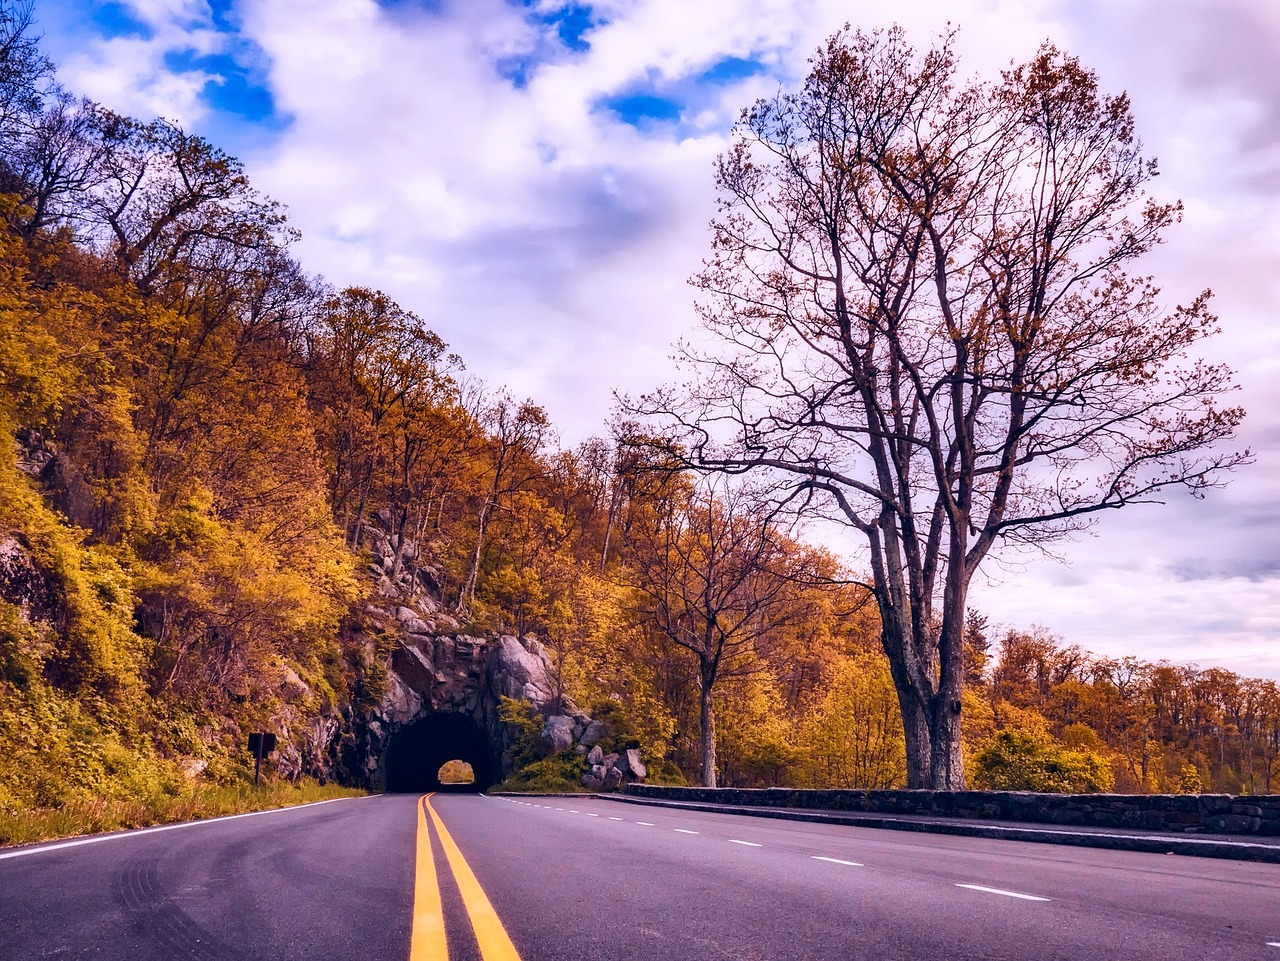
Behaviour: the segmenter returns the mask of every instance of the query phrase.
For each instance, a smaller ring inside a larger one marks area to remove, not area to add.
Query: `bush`
[[[1108,761],[1099,754],[1086,750],[1071,750],[1046,734],[1008,728],[995,734],[976,757],[977,767],[973,778],[974,788],[987,790],[1031,791],[1047,793],[1094,793],[1110,791],[1114,786],[1114,774]]]
[[[517,768],[523,768],[536,760],[541,752],[540,747],[540,739],[543,723],[539,714],[530,701],[501,696],[499,706],[499,718],[506,728],[508,741],[507,753]]]
[[[581,777],[588,771],[589,767],[584,757],[570,749],[530,763],[519,769],[495,790],[535,793],[578,793],[586,790],[581,784]]]

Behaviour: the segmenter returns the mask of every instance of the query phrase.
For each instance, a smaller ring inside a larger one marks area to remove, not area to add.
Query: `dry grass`
[[[332,785],[322,786],[312,780],[295,785],[285,782],[228,786],[197,786],[178,796],[160,795],[128,801],[103,799],[88,801],[73,801],[55,808],[0,810],[0,845],[15,845],[162,824],[196,820],[290,806],[335,798],[363,796],[366,792]]]

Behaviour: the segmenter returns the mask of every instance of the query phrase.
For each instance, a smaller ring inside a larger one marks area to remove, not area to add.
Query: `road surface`
[[[1280,866],[874,830],[625,805],[598,799],[391,795],[338,801],[234,818],[0,852],[0,956],[4,961],[225,959],[415,961],[672,961],[712,959],[903,961],[1158,959],[1280,959]]]

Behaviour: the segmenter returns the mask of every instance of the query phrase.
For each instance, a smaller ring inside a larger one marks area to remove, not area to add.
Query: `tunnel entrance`
[[[469,716],[458,714],[439,713],[429,715],[392,734],[387,748],[386,761],[386,791],[422,793],[430,791],[479,792],[487,789],[499,780],[496,753],[487,736]],[[469,764],[474,774],[474,782],[467,784],[442,784],[439,775],[442,766],[453,759]]]

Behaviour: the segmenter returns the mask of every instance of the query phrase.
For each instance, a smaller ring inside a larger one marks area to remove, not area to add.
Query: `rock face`
[[[608,734],[607,725],[593,720],[567,697],[557,697],[550,657],[535,638],[465,633],[454,618],[442,612],[438,594],[441,572],[421,562],[415,545],[409,540],[398,548],[379,526],[387,520],[376,516],[362,538],[373,556],[367,573],[374,578],[378,597],[367,603],[351,632],[351,646],[385,662],[385,681],[378,703],[351,709],[327,749],[318,746],[319,759],[298,761],[300,770],[376,789],[386,784],[388,754],[401,732],[442,715],[456,715],[472,721],[489,747],[493,781],[513,772],[511,752],[517,734],[501,721],[498,710],[502,696],[529,702],[542,718],[540,748],[546,755],[574,748],[582,753]]]
[[[26,622],[42,622],[59,626],[65,617],[65,605],[60,602],[56,582],[51,574],[40,566],[22,540],[15,535],[2,535],[0,539],[0,598],[18,607]]]

